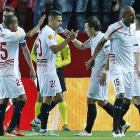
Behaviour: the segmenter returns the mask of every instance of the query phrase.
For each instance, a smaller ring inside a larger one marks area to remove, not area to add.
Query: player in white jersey
[[[48,133],[46,127],[49,114],[50,110],[55,107],[56,104],[64,101],[62,92],[60,84],[58,77],[56,73],[55,61],[56,53],[57,53],[62,49],[73,39],[74,39],[77,34],[77,32],[73,32],[69,33],[69,35],[65,41],[60,44],[57,45],[56,34],[56,32],[55,32],[62,24],[62,17],[61,13],[55,10],[51,10],[48,16],[48,25],[45,26],[41,31],[38,36],[36,44],[37,50],[37,73],[40,90],[41,97],[43,97],[43,102],[41,108],[41,112],[38,116],[38,117],[34,119],[34,122],[36,122],[35,120],[41,116],[41,128],[39,132],[39,135],[42,136],[56,136],[56,134],[51,133]],[[52,96],[54,96],[53,101],[52,100]],[[34,124],[29,123],[33,126],[32,124]]]
[[[110,52],[110,43],[109,41],[105,43],[101,51],[98,55],[95,61],[95,65],[92,69],[91,78],[91,80],[87,96],[88,111],[87,118],[87,124],[85,130],[81,131],[80,133],[76,133],[75,136],[90,136],[92,135],[91,131],[97,114],[96,103],[95,105],[96,101],[100,107],[101,106],[109,115],[113,116],[113,105],[108,102],[107,103],[108,98],[108,94],[109,76],[109,66],[108,68],[109,63],[107,63],[107,62],[108,56]],[[86,19],[85,28],[85,30],[87,34],[90,38],[86,41],[83,43],[77,39],[73,40],[74,45],[79,49],[82,50],[89,48],[91,49],[91,55],[93,54],[96,47],[96,46],[101,39],[104,35],[103,33],[99,31],[100,29],[100,23],[98,19],[96,17],[92,16]],[[124,122],[126,121],[122,120],[122,126],[126,123]],[[104,79],[105,79],[105,81],[101,80]],[[68,29],[67,32],[69,32]],[[107,68],[106,65],[106,63],[107,64]]]
[[[133,29],[133,32],[130,25],[135,22],[134,21],[135,17],[135,12],[133,8],[129,6],[124,6],[122,10],[123,18],[122,20],[111,25],[109,27],[107,31],[104,36],[98,44],[91,59],[87,62],[86,63],[86,67],[89,68],[93,66],[94,66],[96,57],[107,40],[110,40],[111,44],[110,57],[109,62],[110,60],[110,74],[113,85],[115,91],[116,99],[114,104],[113,119],[113,129],[112,136],[115,137],[121,137],[119,129],[120,126],[119,121],[128,110],[131,102],[133,86],[133,47],[135,39],[135,33]]]
[[[20,42],[25,38],[29,38],[33,36],[42,24],[45,18],[46,17],[42,17],[37,26],[26,34],[24,32],[23,34],[15,32],[17,30],[18,22],[17,18],[16,17],[12,15],[9,15],[5,17],[4,22],[5,29],[2,29],[0,32],[0,135],[4,135],[3,127],[3,123],[4,119],[6,106],[9,98],[17,98],[18,96],[18,100],[15,106],[14,111],[11,122],[9,126],[6,131],[10,132],[14,131],[15,128],[17,123],[18,118],[19,118],[25,103],[27,99],[25,93],[24,88],[19,76],[18,61],[18,47],[20,47],[16,44]],[[31,59],[32,58],[27,58],[29,59],[28,62],[30,61],[31,77],[33,79],[35,79],[36,75],[34,69]]]

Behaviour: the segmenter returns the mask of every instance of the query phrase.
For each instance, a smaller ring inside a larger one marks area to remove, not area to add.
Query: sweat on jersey
[[[23,42],[25,37],[25,33],[12,32],[8,29],[2,29],[0,32],[0,76],[18,75],[19,75],[18,56],[19,58],[19,42]]]
[[[47,25],[41,30],[41,32],[39,34],[36,42],[37,46],[37,75],[52,74],[56,74],[55,62],[56,54],[55,54],[51,51],[50,47],[54,45],[57,45],[56,34],[54,30]]]
[[[106,33],[105,33],[104,37],[106,40],[110,40],[111,44],[110,55],[110,62],[109,60],[110,69],[115,69],[124,70],[133,71],[133,48],[135,41],[135,32],[132,28],[132,26],[128,27],[124,24],[122,20],[121,20],[109,26]]]
[[[91,79],[97,77],[101,76],[103,72],[103,71],[105,68],[107,61],[108,55],[110,52],[110,43],[108,40],[104,45],[103,47],[97,56],[95,60],[95,64],[93,68],[92,69]],[[83,46],[87,48],[90,48],[91,50],[91,56],[92,56],[94,52],[97,45],[104,35],[103,33],[99,32],[96,36],[95,38],[91,37],[85,42],[84,42]]]

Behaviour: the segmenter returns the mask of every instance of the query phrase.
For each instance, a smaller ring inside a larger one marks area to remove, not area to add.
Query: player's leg
[[[73,134],[76,136],[91,136],[92,135],[92,131],[91,133],[94,123],[94,122],[96,118],[97,112],[96,106],[95,102],[96,104],[96,99],[87,98],[87,104],[88,108],[87,117],[87,121],[85,129],[79,133]]]
[[[6,99],[0,99],[0,136],[3,136],[4,135],[3,124],[5,116],[5,113],[6,107],[8,103],[9,98],[4,98]]]
[[[124,82],[123,76],[122,72],[118,70],[116,71],[117,70],[112,70],[110,74],[111,74],[111,78],[112,82],[115,92],[116,98],[114,103],[113,114],[113,129],[112,136],[114,137],[118,137],[122,136],[120,135],[119,126],[119,122],[121,117],[122,111],[122,107],[124,96],[125,91]]]
[[[69,126],[68,128],[67,115],[67,105],[64,99],[63,102],[59,102],[58,104],[59,106],[59,110],[62,118],[63,124],[63,128],[62,126],[63,130],[64,131],[70,131]],[[58,68],[57,70],[57,74],[59,79],[62,91],[62,95],[65,90],[66,92],[65,79],[63,68]]]

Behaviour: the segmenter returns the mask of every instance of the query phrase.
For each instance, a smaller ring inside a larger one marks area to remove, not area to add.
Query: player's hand
[[[43,16],[42,16],[38,23],[38,24],[40,27],[43,23],[46,17],[45,15]]]
[[[111,9],[115,12],[119,11],[119,4],[117,4]]]
[[[79,30],[78,29],[75,33],[72,28],[71,32],[67,32],[67,39],[72,40],[76,38],[78,34]]]
[[[95,60],[92,59],[92,57],[89,61],[85,62],[86,69],[89,69],[95,65]]]
[[[34,69],[30,71],[30,78],[34,81],[36,78],[36,74]]]
[[[101,86],[105,86],[106,85],[106,81],[107,75],[104,73],[103,73],[100,80],[100,84]]]

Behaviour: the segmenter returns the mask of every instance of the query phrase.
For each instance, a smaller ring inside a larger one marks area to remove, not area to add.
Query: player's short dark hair
[[[56,18],[58,16],[62,16],[62,15],[59,11],[55,10],[51,10],[48,15],[48,18]]]
[[[85,23],[88,23],[88,25],[90,28],[93,27],[95,31],[99,31],[101,28],[100,21],[94,16],[90,16],[85,19]]]
[[[7,15],[4,20],[4,24],[7,29],[9,26],[9,24],[13,24],[14,21],[17,17],[13,15]]]
[[[136,19],[137,25],[140,29],[140,14],[136,14]]]
[[[3,13],[5,11],[9,12],[13,12],[14,16],[15,14],[15,9],[12,7],[7,6],[3,9]]]

